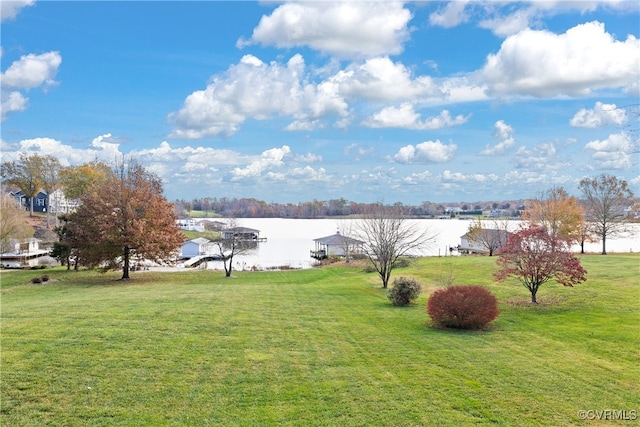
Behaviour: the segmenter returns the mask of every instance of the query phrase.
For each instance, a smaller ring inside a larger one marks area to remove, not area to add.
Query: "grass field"
[[[332,266],[309,270],[274,272],[234,272],[235,277],[224,279],[224,272],[133,273],[131,281],[118,281],[119,274],[46,270],[53,281],[39,286],[29,281],[44,271],[2,271],[1,426],[179,426],[462,426],[473,425],[556,426],[579,425],[638,425],[634,414],[640,414],[640,255],[583,256],[589,280],[573,289],[545,283],[538,294],[539,306],[530,306],[528,290],[514,282],[493,283],[494,257],[426,258],[393,273],[420,279],[426,292],[413,307],[390,306],[376,276],[353,266]],[[431,328],[425,310],[427,294],[451,279],[456,284],[484,284],[499,298],[501,315],[485,332],[463,332]],[[582,420],[579,411],[590,411],[587,420]]]

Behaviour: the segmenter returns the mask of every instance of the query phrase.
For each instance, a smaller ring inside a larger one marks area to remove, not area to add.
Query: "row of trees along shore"
[[[161,179],[148,171],[133,159],[120,161],[111,166],[98,162],[62,168],[55,157],[23,154],[18,160],[3,163],[1,169],[3,182],[21,189],[31,199],[41,188],[49,193],[61,187],[67,197],[80,199],[77,211],[59,217],[56,230],[59,240],[54,249],[56,256],[68,263],[72,257],[76,266],[123,268],[123,279],[128,279],[131,259],[145,259],[170,263],[185,238],[175,224],[178,217],[176,206],[164,197]],[[632,212],[637,212],[637,203],[626,181],[604,174],[597,177],[583,179],[578,186],[583,195],[582,201],[570,195],[561,187],[553,188],[526,203],[523,218],[544,228],[556,244],[562,239],[584,243],[589,239],[602,241],[602,254],[606,254],[606,240],[623,231],[628,217],[623,216],[623,208],[636,204]],[[430,230],[420,230],[405,220],[416,217],[416,207],[405,206],[400,203],[385,206],[381,203],[357,204],[340,199],[329,204],[314,201],[311,206],[330,206],[333,213],[344,215],[354,215],[361,220],[350,234],[365,242],[365,254],[380,276],[383,286],[387,286],[391,271],[397,264],[400,257],[411,255],[426,245],[433,243],[435,236]],[[4,231],[7,218],[3,210],[1,229],[3,241],[10,236]],[[254,201],[259,205],[276,209],[286,205],[270,204]],[[237,212],[216,212],[231,217],[240,217]],[[232,206],[227,199],[213,199],[226,206]],[[483,228],[472,224],[470,234]],[[421,209],[428,210],[429,203],[424,203]]]

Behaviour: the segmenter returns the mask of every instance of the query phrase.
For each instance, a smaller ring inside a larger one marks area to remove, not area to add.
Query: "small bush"
[[[41,277],[41,281],[44,282],[45,282],[49,281],[49,277],[48,275],[44,275]]]
[[[42,281],[40,277],[34,277],[36,278],[32,278],[31,281],[34,284],[40,284]]]
[[[498,316],[499,312],[496,297],[482,286],[450,286],[450,287],[439,289],[432,293],[427,304],[427,310],[428,314],[437,325],[446,327],[464,329],[480,329],[493,320]]]
[[[387,295],[392,304],[396,306],[404,306],[411,303],[420,296],[422,288],[420,284],[415,280],[411,278],[400,277],[400,278],[394,280],[392,286]]]
[[[371,262],[367,262],[367,263],[363,268],[363,272],[366,273],[372,273],[377,271],[375,267]]]
[[[410,266],[411,264],[411,259],[406,257],[401,257],[403,258],[398,258],[393,265],[395,269],[396,268],[405,268]]]

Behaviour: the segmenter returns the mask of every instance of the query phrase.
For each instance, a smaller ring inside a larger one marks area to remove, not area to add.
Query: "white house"
[[[186,242],[182,245],[181,254],[183,258],[191,258],[196,256],[201,255],[207,254],[209,244],[211,243],[208,239],[204,238],[196,238]]]
[[[80,203],[78,199],[67,199],[64,193],[61,189],[57,189],[49,195],[49,203],[50,211],[55,214],[59,214],[70,213],[76,211]]]
[[[189,218],[184,218],[176,220],[177,225],[182,229],[185,230],[204,232],[205,230],[205,226],[197,221],[193,219]]]

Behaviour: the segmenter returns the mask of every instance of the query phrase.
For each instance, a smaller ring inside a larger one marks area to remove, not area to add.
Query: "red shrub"
[[[450,287],[439,289],[432,293],[428,300],[427,311],[432,320],[440,326],[463,329],[479,329],[496,318],[499,313],[497,305],[497,298],[482,286],[450,286]]]

